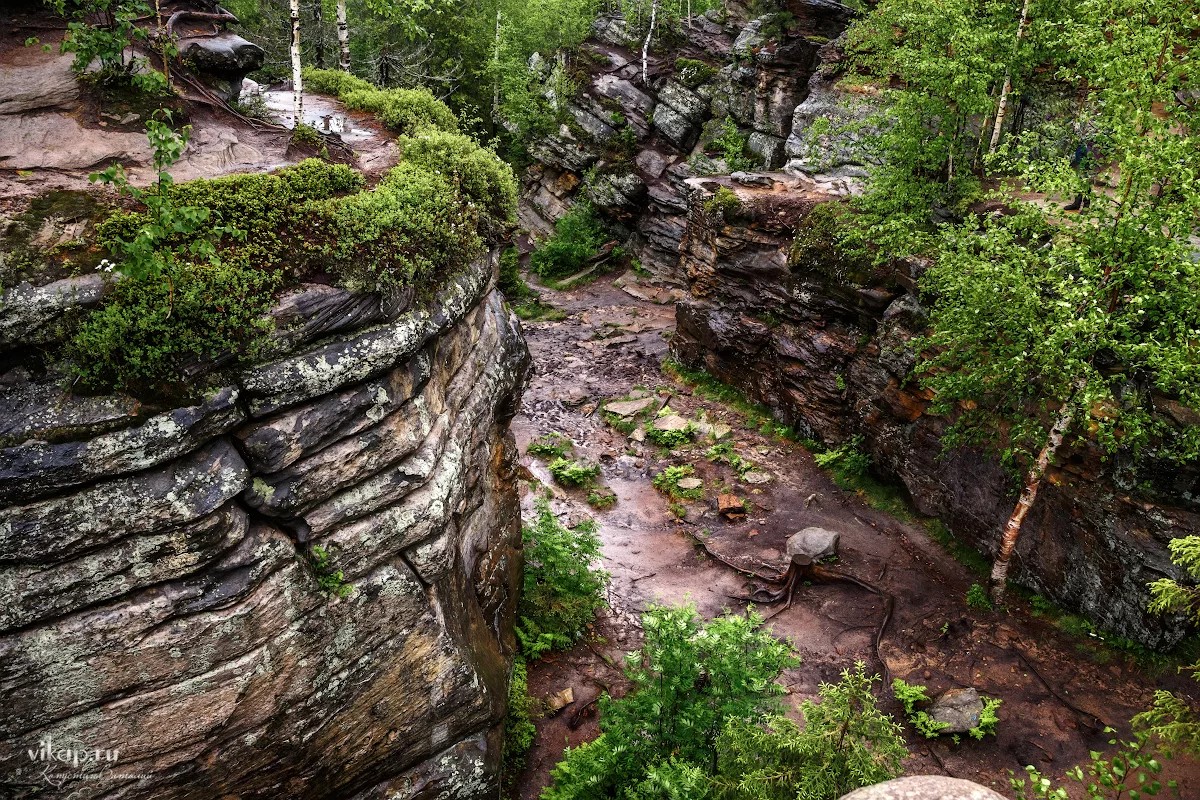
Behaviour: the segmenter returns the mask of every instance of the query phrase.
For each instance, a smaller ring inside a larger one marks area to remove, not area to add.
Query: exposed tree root
[[[805,580],[829,582],[840,581],[853,584],[880,597],[884,604],[884,614],[877,628],[873,643],[874,654],[881,667],[885,685],[891,685],[891,671],[880,651],[881,642],[891,621],[894,609],[894,597],[879,587],[848,574],[819,565],[800,565],[793,563],[780,575],[770,576],[736,565],[716,553],[698,536],[691,534],[694,541],[699,544],[707,555],[743,575],[772,584],[783,584],[777,591],[761,586],[755,588],[747,596],[727,595],[732,599],[758,604],[772,604],[784,601],[783,607],[774,610],[763,619],[770,619],[787,610],[791,607],[797,585]]]
[[[1061,703],[1079,716],[1087,726],[1098,732],[1109,726],[1103,720],[1091,713],[1083,710],[1066,698],[1052,686],[1021,650],[1014,647],[1010,650],[1039,681],[1048,692]]]

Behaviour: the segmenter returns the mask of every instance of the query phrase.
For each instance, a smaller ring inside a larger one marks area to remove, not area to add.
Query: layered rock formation
[[[842,443],[857,436],[879,474],[902,482],[919,511],[939,518],[957,535],[984,553],[994,552],[1001,528],[1015,504],[1019,483],[994,455],[975,449],[942,450],[946,419],[925,414],[929,397],[908,377],[915,358],[910,340],[925,330],[926,315],[914,291],[919,265],[901,264],[874,270],[849,262],[830,251],[808,247],[791,253],[794,229],[804,231],[812,209],[837,198],[812,192],[782,174],[770,188],[745,187],[727,179],[696,182],[678,270],[688,279],[688,296],[677,307],[678,331],[671,344],[674,356],[689,366],[703,368],[778,412],[782,419],[825,443]],[[1170,646],[1183,635],[1178,621],[1148,614],[1146,583],[1166,575],[1178,577],[1165,548],[1170,539],[1200,529],[1200,469],[1157,462],[1151,454],[1136,462],[1124,455],[1105,461],[1096,447],[1081,445],[1062,455],[1051,471],[1024,528],[1017,559],[1016,581],[1066,608],[1080,611],[1104,629],[1151,646]],[[704,210],[703,198],[719,183],[730,186],[741,199],[741,208],[730,218]],[[1195,413],[1159,396],[1153,400],[1163,420],[1182,423]]]
[[[589,200],[613,221],[633,232],[632,249],[645,267],[666,283],[680,284],[686,279],[678,270],[678,254],[686,217],[689,178],[731,171],[723,161],[705,154],[706,146],[730,124],[747,143],[747,156],[767,170],[782,167],[790,151],[788,143],[797,107],[807,98],[825,48],[848,24],[853,11],[831,0],[786,0],[778,12],[755,17],[742,4],[730,3],[725,11],[698,16],[684,30],[686,37],[676,48],[651,58],[647,81],[643,81],[639,40],[619,17],[604,17],[596,24],[594,40],[584,47],[590,78],[567,108],[571,122],[529,148],[537,163],[525,174],[521,222],[527,229],[544,234],[579,199]]]
[[[4,374],[0,406],[0,592],[6,600],[0,611],[0,793],[6,797],[255,798],[479,798],[494,793],[520,565],[514,445],[507,429],[528,370],[528,355],[517,325],[493,287],[494,255],[414,299],[388,303],[309,283],[289,290],[277,306],[272,359],[229,374],[224,386],[178,408],[156,407],[127,396],[80,397],[58,376],[16,366]],[[0,314],[6,363],[22,362],[30,330],[53,336],[55,317],[98,298],[88,279],[66,279],[51,287],[19,287],[8,294]]]

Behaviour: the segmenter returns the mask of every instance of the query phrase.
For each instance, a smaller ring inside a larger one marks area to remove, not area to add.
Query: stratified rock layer
[[[273,360],[245,369],[227,387],[183,408],[149,410],[130,397],[74,397],[50,377],[5,376],[0,459],[0,595],[0,792],[4,797],[151,798],[472,798],[494,796],[520,564],[520,525],[513,442],[507,428],[528,371],[528,355],[517,324],[492,286],[494,256],[427,292],[432,299],[389,303],[320,286],[297,286],[279,303]],[[74,769],[28,756],[47,740],[57,747],[118,749],[118,761]],[[27,309],[6,305],[0,327],[51,308],[31,293]],[[331,563],[322,573],[312,556],[319,546]],[[322,589],[322,574],[328,587],[354,587],[345,598]],[[83,772],[52,787],[44,769],[60,777]]]
[[[1019,484],[994,455],[975,449],[942,450],[947,420],[925,414],[929,396],[909,379],[915,355],[909,341],[926,329],[926,315],[914,293],[919,265],[903,264],[871,270],[818,251],[789,264],[792,234],[815,205],[836,199],[792,189],[786,206],[778,193],[722,179],[743,199],[733,221],[703,210],[705,192],[694,193],[677,271],[688,278],[689,294],[677,307],[678,332],[671,342],[674,355],[687,366],[701,367],[776,411],[784,421],[829,444],[858,437],[878,473],[902,482],[919,511],[939,518],[957,535],[984,553],[994,553],[1002,525],[1014,508]],[[1105,461],[1097,447],[1081,444],[1063,454],[1050,471],[1018,544],[1015,580],[1063,607],[1081,612],[1104,629],[1151,646],[1167,646],[1179,640],[1184,630],[1179,620],[1148,614],[1148,583],[1164,576],[1179,577],[1165,546],[1173,538],[1200,530],[1200,468],[1157,461],[1152,449],[1136,461],[1124,453]],[[1166,424],[1182,420],[1187,412],[1165,397],[1150,398]],[[715,181],[689,181],[710,190]]]

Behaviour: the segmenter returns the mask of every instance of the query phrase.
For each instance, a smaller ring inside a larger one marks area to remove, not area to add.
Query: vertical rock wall
[[[908,379],[915,357],[909,340],[925,330],[926,316],[915,294],[915,265],[901,264],[872,271],[817,255],[789,263],[790,234],[816,205],[836,198],[797,191],[758,190],[730,184],[742,199],[742,209],[732,221],[703,211],[704,192],[695,192],[680,257],[680,271],[688,277],[688,295],[677,307],[678,331],[671,344],[673,354],[688,366],[704,368],[817,439],[838,444],[858,435],[877,472],[903,483],[919,511],[938,518],[981,552],[994,552],[1001,527],[1015,504],[1019,482],[988,452],[963,448],[944,453],[941,440],[947,421],[924,414],[929,397]],[[1097,448],[1083,444],[1066,453],[1051,470],[1018,546],[1015,580],[1066,608],[1080,611],[1106,631],[1153,646],[1170,646],[1183,635],[1182,621],[1149,615],[1147,583],[1164,576],[1179,577],[1165,547],[1172,538],[1200,530],[1200,469],[1157,462],[1150,453],[1137,462],[1122,454],[1106,462]],[[1152,400],[1164,420],[1181,423],[1196,413],[1158,396]]]
[[[144,798],[477,798],[494,794],[520,568],[520,522],[509,421],[515,411],[530,362],[519,328],[492,287],[495,259],[491,256],[415,301],[387,303],[324,286],[304,285],[289,291],[276,310],[275,359],[231,375],[227,385],[187,408],[149,408],[131,397],[73,397],[54,376],[9,370],[0,396],[0,597],[0,795],[5,797]],[[22,327],[21,315],[44,326],[48,303],[17,303],[7,297],[0,329]],[[73,767],[52,753],[117,750],[117,758]],[[321,590],[320,576],[354,587],[344,599]],[[96,299],[68,292],[55,309]],[[18,287],[25,295],[59,297],[63,291]],[[314,567],[313,546],[328,553],[330,567]]]

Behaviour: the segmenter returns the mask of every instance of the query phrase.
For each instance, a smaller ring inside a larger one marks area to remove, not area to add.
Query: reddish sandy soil
[[[620,695],[626,688],[619,668],[623,654],[639,646],[638,613],[652,603],[693,602],[704,616],[745,609],[746,577],[705,553],[705,548],[734,564],[765,574],[775,574],[787,563],[782,550],[789,535],[807,526],[824,526],[842,533],[840,555],[835,568],[874,584],[895,598],[895,611],[877,652],[873,643],[885,609],[881,597],[845,582],[816,582],[798,587],[792,606],[768,622],[777,635],[791,640],[803,663],[782,676],[792,704],[815,696],[819,685],[862,659],[875,671],[929,686],[931,694],[968,685],[1003,700],[998,736],[979,742],[928,741],[909,732],[907,774],[946,774],[976,780],[1011,797],[1006,772],[1032,764],[1054,777],[1106,745],[1105,725],[1123,730],[1159,687],[1195,692],[1195,685],[1168,670],[1149,674],[1126,656],[1089,639],[1067,634],[1014,598],[1009,613],[971,611],[963,601],[968,587],[979,579],[930,538],[924,527],[874,510],[860,497],[837,487],[802,446],[748,428],[738,412],[695,395],[660,370],[674,324],[674,307],[638,300],[605,279],[571,292],[545,292],[543,297],[568,313],[566,320],[525,325],[537,372],[513,426],[523,453],[531,439],[555,430],[572,438],[578,456],[601,464],[603,482],[618,495],[616,507],[599,513],[587,507],[583,492],[555,488],[553,507],[571,522],[590,514],[600,523],[604,566],[611,574],[610,610],[598,620],[591,640],[530,666],[530,691],[542,699],[571,686],[575,702],[537,721],[539,736],[511,796],[536,799],[564,748],[597,736],[596,697],[605,690]],[[704,442],[673,453],[631,440],[605,423],[598,410],[605,401],[625,396],[637,386],[656,392],[683,416],[730,424],[737,452],[772,477],[762,487],[746,484],[728,467],[707,462]],[[650,481],[663,465],[693,463],[707,490],[704,501],[689,503],[685,521],[677,521]],[[716,487],[723,483],[751,502],[744,521],[729,523],[716,513]],[[1200,767],[1176,760],[1168,768],[1180,782],[1182,798],[1200,798]],[[539,482],[551,486],[545,462],[526,456],[523,462]],[[880,687],[881,705],[899,719],[903,709]],[[524,501],[532,506],[532,483]]]

